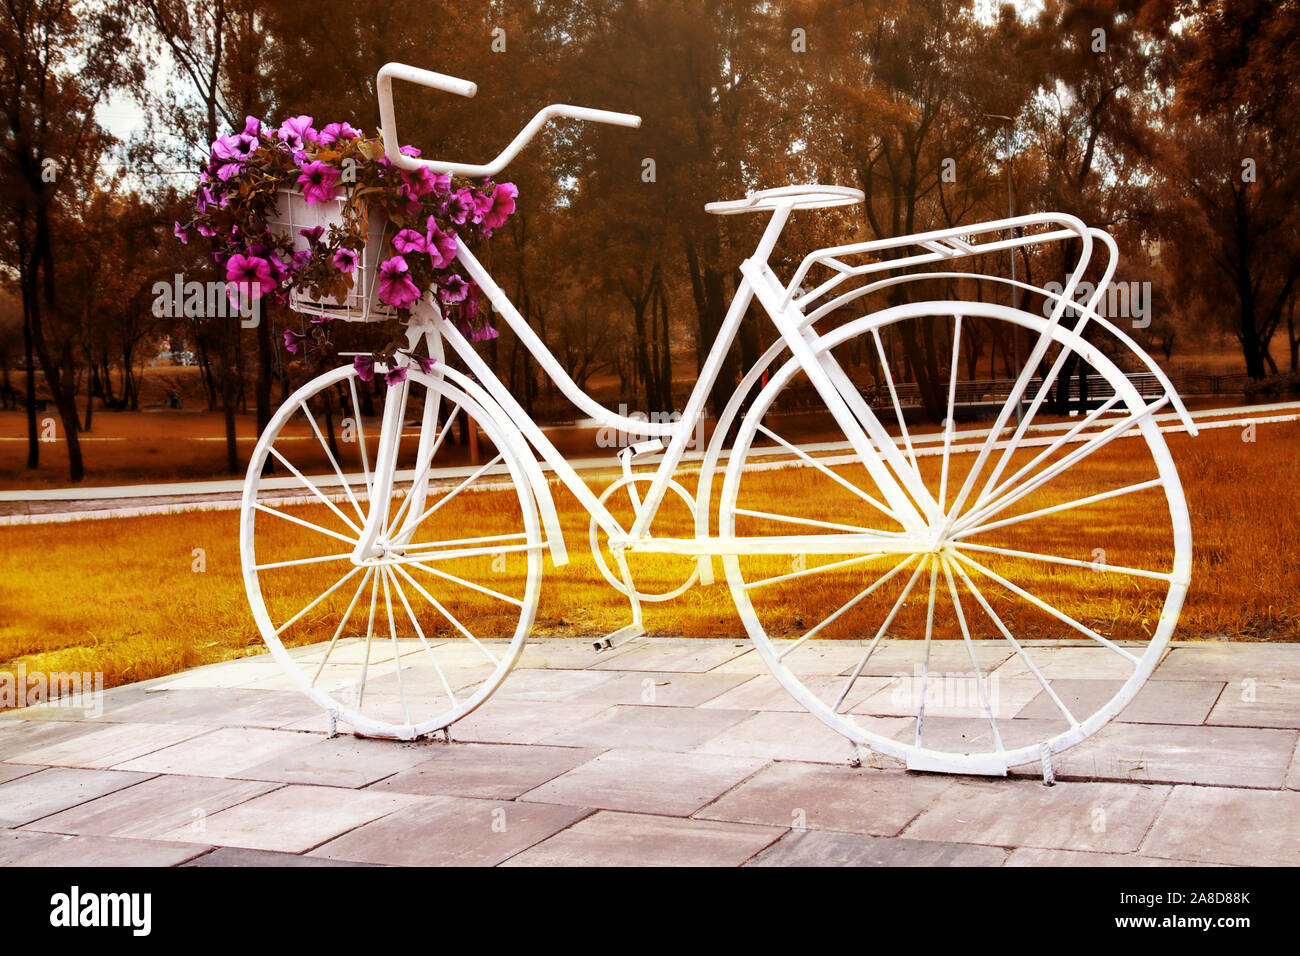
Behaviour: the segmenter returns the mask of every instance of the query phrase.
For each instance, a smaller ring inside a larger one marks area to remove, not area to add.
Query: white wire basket
[[[397,309],[377,299],[377,276],[387,219],[380,215],[371,215],[366,245],[359,255],[351,289],[342,302],[332,298],[314,298],[306,293],[290,291],[290,307],[301,314],[322,316],[345,321],[383,321],[397,316]],[[280,200],[268,223],[272,231],[285,233],[292,239],[294,251],[309,249],[309,243],[300,231],[322,226],[327,236],[330,226],[342,223],[345,197],[308,205],[300,190],[286,189],[280,191]]]

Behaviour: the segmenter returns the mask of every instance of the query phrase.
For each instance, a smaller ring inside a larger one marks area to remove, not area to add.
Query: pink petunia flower
[[[320,136],[312,126],[313,119],[309,116],[301,115],[285,121],[277,131],[278,138],[292,149],[297,150],[303,149],[307,142],[316,142]]]
[[[226,280],[246,298],[256,299],[261,297],[264,291],[270,291],[274,284],[272,277],[270,264],[265,258],[235,254],[226,261]]]
[[[426,252],[426,238],[412,229],[402,229],[392,238],[392,243],[397,252],[404,255],[414,252]]]
[[[368,355],[358,355],[354,357],[354,367],[359,378],[365,382],[369,382],[373,380],[374,374],[374,361],[372,357]]]
[[[409,275],[409,267],[403,256],[397,255],[381,263],[379,268],[378,293],[380,300],[397,308],[407,308],[420,299],[421,293]]]
[[[296,182],[302,189],[307,204],[326,202],[335,198],[336,186],[340,177],[340,171],[327,164],[317,160],[304,166],[302,174]]]
[[[474,203],[480,220],[485,227],[492,229],[499,228],[515,210],[518,190],[514,183],[497,184],[490,195],[475,196]]]
[[[402,366],[394,366],[388,370],[385,376],[385,384],[390,387],[405,381],[407,377],[407,369]]]
[[[446,303],[462,302],[466,297],[469,290],[469,285],[462,277],[454,274],[441,280],[438,291],[439,298]]]
[[[432,264],[435,269],[442,269],[447,267],[453,260],[456,254],[458,241],[455,234],[443,232],[437,223],[436,218],[430,215],[426,223],[428,231],[426,236],[425,243]]]
[[[297,354],[299,343],[306,340],[308,336],[291,329],[285,329],[283,335],[283,341],[285,349],[291,354]]]
[[[335,252],[332,261],[334,266],[343,274],[350,274],[354,272],[357,266],[358,260],[358,254],[353,250],[346,247],[342,247]]]
[[[412,355],[413,360],[417,363],[422,373],[427,374],[431,373],[437,360],[431,357]]]
[[[174,222],[173,232],[176,238],[179,239],[182,244],[188,244],[189,235],[188,228],[184,226],[178,221]]]
[[[318,142],[322,145],[331,145],[342,140],[359,138],[363,134],[349,124],[345,123],[331,123],[325,126],[318,134]]]
[[[464,225],[466,221],[475,215],[473,195],[468,188],[464,188],[449,196],[447,202],[447,215],[455,225]],[[475,217],[474,221],[478,221]]]
[[[486,322],[477,329],[473,331],[469,338],[472,341],[485,341],[495,339],[499,337],[498,331],[492,326]]]

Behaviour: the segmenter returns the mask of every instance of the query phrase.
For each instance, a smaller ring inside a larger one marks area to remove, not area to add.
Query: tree
[[[3,259],[17,273],[22,297],[25,332],[59,413],[68,449],[70,480],[77,483],[84,475],[76,404],[75,325],[80,315],[74,304],[63,301],[56,269],[56,250],[63,238],[65,247],[74,248],[81,224],[69,212],[71,195],[91,181],[114,138],[95,121],[95,110],[113,87],[142,83],[142,71],[130,40],[126,4],[116,2],[91,4],[53,0],[11,0],[0,13],[0,117],[6,132],[0,143],[0,200],[4,205]],[[34,410],[29,400],[29,468],[38,466]],[[35,398],[29,361],[28,398]]]

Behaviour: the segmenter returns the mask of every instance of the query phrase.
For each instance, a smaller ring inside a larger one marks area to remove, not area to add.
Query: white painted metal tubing
[[[567,118],[631,128],[640,127],[641,119],[636,115],[564,104],[552,104],[541,109],[495,159],[485,164],[473,164],[417,158],[400,153],[392,97],[391,83],[394,78],[467,97],[475,96],[477,89],[475,84],[444,75],[396,63],[389,63],[380,69],[376,80],[386,157],[399,168],[413,171],[423,167],[438,172],[474,177],[493,176],[507,166],[548,121],[558,118]]]

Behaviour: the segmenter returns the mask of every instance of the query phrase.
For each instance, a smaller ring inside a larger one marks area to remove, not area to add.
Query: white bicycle
[[[1191,535],[1184,495],[1156,415],[1192,422],[1160,367],[1096,308],[1118,263],[1114,240],[1067,214],[1040,214],[813,251],[783,281],[768,262],[791,213],[861,203],[857,189],[810,184],[777,188],[705,207],[718,215],[764,214],[768,222],[678,422],[645,421],[611,413],[576,385],[467,247],[457,250],[461,264],[551,381],[577,408],[600,424],[644,439],[617,454],[621,476],[597,495],[428,295],[414,310],[407,337],[438,361],[385,388],[376,420],[365,421],[367,387],[347,365],[308,381],[277,411],[255,448],[244,489],[240,547],[247,593],[263,638],[296,685],[357,734],[412,739],[448,727],[485,702],[517,662],[537,612],[544,556],[563,566],[569,554],[544,462],[587,512],[595,566],[629,600],[631,621],[602,642],[609,647],[643,632],[642,605],[714,583],[716,558],[746,631],[774,678],[804,707],[849,740],[922,770],[991,774],[1043,760],[1086,738],[1122,710],[1152,672],[1174,631],[1191,569]],[[554,116],[637,127],[636,116],[565,106],[542,109],[498,158],[482,166],[398,155],[390,86],[394,77],[470,97],[473,83],[391,63],[378,74],[382,125],[392,163],[465,176],[494,176]],[[687,451],[726,356],[754,302],[775,328],[775,340],[738,384],[702,454]],[[1077,254],[1060,291],[956,269],[960,260],[1067,242]],[[1033,343],[1013,380],[976,377],[1019,342]],[[977,279],[986,288],[1012,288],[1025,307],[951,297]],[[1162,394],[1145,399],[1109,352],[1153,374]],[[1077,292],[1098,246],[1107,254],[1093,295]],[[380,310],[364,301],[344,317],[365,320]],[[670,510],[678,513],[674,532],[655,533]],[[922,429],[923,410],[943,427]]]

